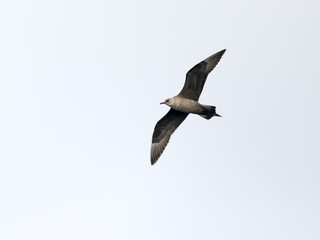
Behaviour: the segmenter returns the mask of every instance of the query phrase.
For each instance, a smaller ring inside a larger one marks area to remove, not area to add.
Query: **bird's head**
[[[161,104],[165,104],[169,106],[171,106],[173,102],[173,98],[169,98],[167,99],[163,102],[159,103]]]

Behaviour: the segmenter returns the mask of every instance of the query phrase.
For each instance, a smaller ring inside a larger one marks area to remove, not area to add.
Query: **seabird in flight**
[[[216,106],[203,105],[198,102],[198,100],[203,89],[207,76],[214,68],[218,63],[226,50],[225,49],[212,55],[196,65],[187,72],[185,83],[181,91],[177,96],[167,99],[160,104],[166,104],[171,108],[167,114],[161,119],[157,123],[153,132],[151,150],[151,165],[155,164],[161,155],[168,143],[172,134],[185,119],[189,113],[197,114],[206,119],[211,119],[213,116],[222,117],[216,113]]]

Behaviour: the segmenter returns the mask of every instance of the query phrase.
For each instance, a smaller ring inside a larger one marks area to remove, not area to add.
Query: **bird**
[[[214,106],[200,104],[198,101],[209,73],[213,70],[227,49],[224,49],[210,56],[194,66],[187,73],[185,82],[183,87],[179,94],[160,103],[171,107],[167,114],[156,123],[152,137],[152,141],[150,154],[151,166],[156,163],[166,147],[169,141],[171,136],[174,132],[190,113],[199,115],[208,120],[215,116],[216,117],[222,117],[216,111],[216,107]]]

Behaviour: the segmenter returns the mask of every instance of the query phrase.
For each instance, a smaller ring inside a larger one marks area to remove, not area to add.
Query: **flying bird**
[[[161,155],[168,143],[172,134],[185,119],[189,113],[197,114],[206,119],[211,119],[213,116],[222,117],[216,113],[216,106],[202,105],[198,101],[208,75],[219,62],[226,49],[223,50],[212,55],[196,65],[187,72],[185,83],[180,93],[176,96],[167,99],[159,104],[165,104],[170,107],[169,112],[161,119],[157,123],[153,131],[151,150],[151,165],[155,164]]]

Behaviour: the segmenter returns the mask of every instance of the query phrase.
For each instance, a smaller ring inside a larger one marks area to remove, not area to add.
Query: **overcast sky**
[[[165,1],[78,1],[66,0],[44,1],[23,1],[1,0],[0,8],[0,240],[84,240],[91,239],[129,240],[200,239],[247,240],[320,239],[320,61],[320,4],[319,0],[289,1],[270,0],[220,1]],[[191,114],[173,135],[168,146],[155,166],[150,166],[150,149],[152,132],[157,121],[168,111],[168,107],[158,103],[179,93],[184,83],[186,72],[196,64],[212,54],[225,48],[227,50],[220,62],[208,78],[200,100],[204,104],[215,105],[222,118],[213,118],[209,121]]]

